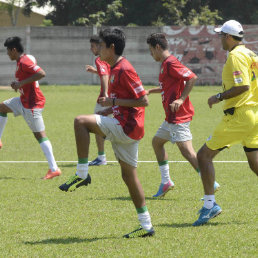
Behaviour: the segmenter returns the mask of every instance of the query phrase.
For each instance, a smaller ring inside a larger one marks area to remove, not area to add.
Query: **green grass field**
[[[76,169],[76,163],[58,162],[63,173],[61,177],[46,181],[40,179],[48,170],[47,163],[3,163],[3,161],[45,161],[39,145],[33,137],[22,117],[15,118],[10,113],[2,140],[4,145],[0,157],[0,257],[148,257],[257,257],[258,216],[257,177],[250,170],[247,163],[215,163],[216,179],[222,187],[216,194],[216,200],[222,208],[222,214],[204,226],[195,228],[190,225],[198,218],[197,211],[201,208],[203,192],[200,178],[188,163],[170,163],[171,176],[175,184],[174,190],[169,192],[164,199],[154,200],[150,197],[157,192],[160,181],[160,173],[156,162],[148,163],[139,163],[138,173],[145,192],[147,204],[156,233],[155,238],[124,240],[122,235],[131,231],[138,225],[136,212],[125,185],[122,180],[118,163],[110,163],[106,166],[90,168],[92,184],[87,187],[83,187],[72,193],[61,192],[58,188]],[[93,113],[99,88],[91,86],[43,86],[42,89],[47,100],[43,115],[47,134],[52,143],[56,161],[77,161],[73,127],[73,120],[76,115]],[[194,146],[197,152],[222,117],[221,103],[210,110],[207,104],[207,97],[220,91],[220,87],[196,87],[191,94],[191,100],[195,108],[195,115],[191,126]],[[139,146],[139,161],[156,161],[151,144],[151,139],[164,119],[164,114],[159,93],[149,96],[150,104],[146,109],[145,136]],[[229,150],[225,150],[216,157],[215,161],[246,161],[242,146],[234,146]],[[168,143],[166,147],[170,161],[179,161],[183,160],[176,146]],[[18,95],[12,91],[1,90],[1,101]],[[96,155],[95,139],[92,134],[89,159],[92,160]],[[115,160],[110,143],[106,142],[107,159],[111,161]]]

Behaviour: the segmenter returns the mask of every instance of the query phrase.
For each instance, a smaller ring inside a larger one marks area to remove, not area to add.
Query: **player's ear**
[[[115,49],[115,46],[113,42],[111,45],[110,43],[110,48],[113,49]]]

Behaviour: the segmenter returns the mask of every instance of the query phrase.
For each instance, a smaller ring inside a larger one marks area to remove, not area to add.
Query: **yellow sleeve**
[[[229,59],[228,61],[231,68],[230,71],[232,75],[233,79],[233,86],[239,86],[250,85],[249,66],[249,65],[246,59],[238,57],[238,56],[231,55],[230,57],[229,55]]]

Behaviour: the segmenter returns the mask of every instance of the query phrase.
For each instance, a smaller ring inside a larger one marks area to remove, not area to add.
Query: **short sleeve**
[[[180,62],[177,60],[176,60],[172,62],[168,62],[167,65],[168,74],[173,77],[176,78],[181,79],[185,81],[187,81],[194,77],[195,75],[190,69],[185,66]]]
[[[34,74],[40,71],[41,69],[42,71],[41,67],[39,67],[35,62],[34,63],[31,59],[27,58],[25,60],[21,62],[22,70],[23,71],[29,73]]]
[[[248,64],[245,59],[241,59],[238,57],[231,55],[228,59],[227,61],[230,68],[230,71],[232,75],[234,84],[233,86],[237,86],[250,85],[249,71],[249,67]]]
[[[95,62],[97,70],[99,76],[108,75],[109,75],[109,68],[107,63],[103,62],[98,59],[96,59]]]
[[[146,93],[141,81],[139,77],[135,71],[126,70],[125,69],[121,75],[120,80],[121,82],[135,98],[139,98],[145,95],[146,95]]]

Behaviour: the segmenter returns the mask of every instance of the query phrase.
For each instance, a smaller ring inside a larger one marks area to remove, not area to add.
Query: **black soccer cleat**
[[[83,179],[79,177],[76,175],[71,176],[67,182],[59,186],[59,189],[66,192],[71,192],[76,190],[76,188],[80,187],[85,185],[86,186],[89,184],[91,184],[91,178],[89,174],[88,175],[86,179]]]

